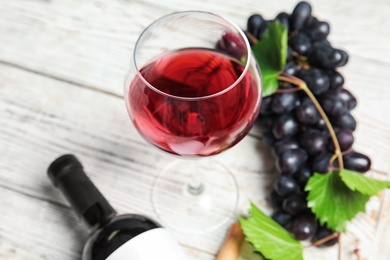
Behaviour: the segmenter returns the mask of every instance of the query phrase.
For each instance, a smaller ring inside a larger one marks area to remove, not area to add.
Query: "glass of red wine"
[[[239,27],[218,15],[199,11],[184,11],[170,14],[155,21],[143,31],[136,43],[125,85],[125,99],[128,111],[134,125],[140,134],[153,145],[177,157],[174,161],[161,170],[154,181],[151,194],[153,208],[163,225],[174,230],[191,233],[201,233],[211,231],[228,223],[237,215],[238,185],[231,171],[214,157],[212,161],[206,158],[220,153],[235,145],[248,134],[258,114],[261,101],[261,73],[245,35]]]

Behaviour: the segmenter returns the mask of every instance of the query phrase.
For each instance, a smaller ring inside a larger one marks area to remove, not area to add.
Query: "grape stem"
[[[252,44],[256,44],[258,41],[258,40],[255,36],[248,32],[245,32],[246,35],[248,39]]]
[[[333,162],[337,157],[336,153],[335,155],[334,153],[331,158],[329,160],[328,164],[329,168],[333,170],[334,169]]]
[[[338,233],[338,260],[341,260],[341,253],[342,249],[341,238],[341,233]]]
[[[335,148],[335,154],[334,154],[338,161],[339,166],[339,170],[344,168],[341,149],[333,127],[329,119],[316,98],[304,81],[298,78],[288,74],[282,71],[278,77],[278,81],[283,81],[297,86],[299,89],[303,90],[313,103],[324,121],[328,131],[331,137],[333,144]]]
[[[299,88],[292,88],[288,89],[278,89],[277,88],[276,93],[289,93],[296,92],[302,90]]]
[[[329,119],[316,98],[307,85],[304,81],[300,79],[286,73],[282,71],[278,77],[278,80],[286,82],[294,85],[298,88],[304,91],[313,103],[320,115],[324,121],[328,131],[331,137],[333,144],[335,148],[335,152],[329,161],[329,165],[333,165],[333,161],[337,158],[339,166],[339,170],[344,168],[342,155],[343,155],[337,138],[333,127]],[[331,235],[312,244],[311,246],[319,245],[337,236],[339,245],[338,250],[338,259],[341,260],[341,233],[335,233]]]
[[[321,245],[325,243],[334,238],[338,237],[339,235],[338,233],[335,233],[331,234],[319,240],[318,240],[307,246],[304,247],[307,248]]]

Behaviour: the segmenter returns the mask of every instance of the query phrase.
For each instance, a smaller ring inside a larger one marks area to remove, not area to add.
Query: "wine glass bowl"
[[[135,46],[130,68],[125,83],[125,99],[128,111],[134,125],[138,131],[147,141],[166,152],[186,158],[206,157],[220,153],[236,144],[248,134],[258,114],[261,100],[261,80],[260,71],[244,33],[237,26],[225,19],[212,13],[196,11],[187,11],[169,14],[157,20],[147,27],[140,36]],[[205,184],[208,175],[195,170],[193,168],[206,169],[209,165],[190,167],[180,162],[170,166],[161,173],[154,184],[152,195],[152,203],[157,214],[165,220],[159,212],[166,208],[157,206],[157,200],[161,201],[162,196],[154,193],[158,188],[156,183],[163,179],[161,191],[176,190],[165,185],[169,173],[174,181],[186,177],[178,185],[188,187],[191,195],[188,200],[198,200],[201,209],[210,206],[210,196],[219,196],[205,193],[204,188],[211,192],[215,187],[215,179],[227,190],[232,189],[235,203],[227,202],[223,214],[233,214],[237,201],[238,186],[230,172],[223,180],[212,173],[214,180],[210,180],[214,187]],[[190,212],[204,220],[208,219],[207,212],[195,213],[195,209],[184,209],[183,214]],[[217,165],[221,174],[228,170]],[[170,194],[177,198],[180,194]],[[222,222],[213,220],[214,224]]]

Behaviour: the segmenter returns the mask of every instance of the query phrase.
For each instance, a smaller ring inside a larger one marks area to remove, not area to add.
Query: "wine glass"
[[[130,117],[138,132],[151,144],[177,157],[174,161],[162,169],[155,179],[151,191],[151,198],[154,211],[164,226],[179,231],[189,233],[200,233],[212,231],[226,224],[235,217],[238,199],[238,185],[231,171],[217,160],[198,160],[203,157],[208,157],[221,153],[239,142],[250,130],[258,114],[261,101],[261,77],[260,70],[245,35],[239,27],[227,20],[213,13],[198,11],[184,11],[170,14],[156,20],[143,31],[136,43],[125,85],[125,100]]]

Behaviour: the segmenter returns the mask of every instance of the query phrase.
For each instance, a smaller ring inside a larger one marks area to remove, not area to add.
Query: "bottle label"
[[[189,258],[185,255],[183,251],[168,231],[162,228],[157,228],[144,232],[130,240],[121,246],[111,254],[110,254],[106,260],[154,260],[158,259],[181,260],[188,260]]]

